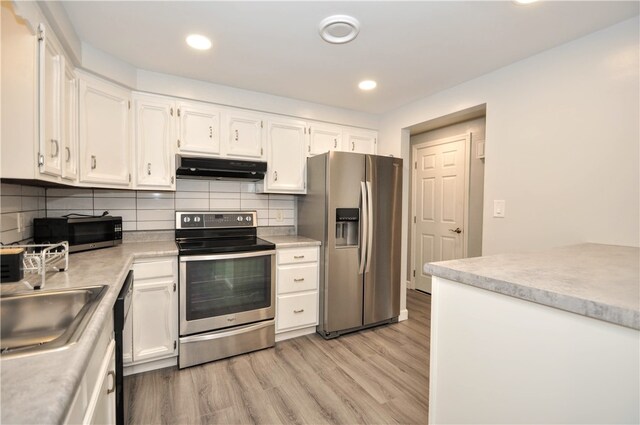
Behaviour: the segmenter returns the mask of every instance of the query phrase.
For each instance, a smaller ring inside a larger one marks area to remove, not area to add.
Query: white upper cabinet
[[[129,125],[130,92],[121,87],[85,74],[81,74],[79,89],[80,182],[113,187],[129,187],[131,180],[131,149]]]
[[[62,172],[62,136],[62,130],[63,102],[62,98],[64,89],[64,58],[62,50],[53,36],[41,23],[38,28],[39,52],[39,117],[40,122],[39,155],[40,172],[46,174],[54,176],[61,176]]]
[[[265,155],[263,145],[263,128],[264,124],[263,115],[254,112],[235,111],[227,111],[223,113],[222,138],[222,150],[225,156],[232,157],[256,159],[264,159]]]
[[[173,144],[176,137],[174,116],[175,112],[175,104],[171,99],[155,96],[136,94],[134,98],[134,116],[136,157],[135,164],[136,187],[143,189],[147,188],[154,189],[175,189],[175,158],[173,154]]]
[[[265,179],[265,192],[286,193],[306,193],[306,165],[307,135],[306,122],[292,119],[270,117],[267,122],[267,155],[268,167]]]
[[[77,179],[78,161],[78,80],[72,68],[67,64],[64,73],[63,101],[62,148],[62,177],[66,179],[74,181]]]
[[[210,105],[190,102],[181,102],[178,104],[179,134],[177,145],[179,152],[195,155],[220,155],[220,110]]]
[[[345,128],[343,134],[343,151],[367,154],[376,154],[377,133],[376,131],[353,128]]]
[[[320,123],[314,123],[310,125],[309,132],[309,141],[308,152],[309,156],[320,154],[330,151],[337,150],[341,150],[342,142],[342,128],[339,126]]]

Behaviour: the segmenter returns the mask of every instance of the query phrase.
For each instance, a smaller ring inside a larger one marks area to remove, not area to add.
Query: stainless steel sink
[[[107,286],[91,286],[87,287],[59,290],[50,290],[19,294],[5,295],[0,298],[0,319],[1,329],[0,338],[1,354],[3,358],[31,354],[63,348],[72,344],[78,340],[106,291]]]

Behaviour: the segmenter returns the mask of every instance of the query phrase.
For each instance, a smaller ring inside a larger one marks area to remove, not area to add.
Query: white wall
[[[405,158],[404,205],[408,208],[409,150],[409,135],[407,127],[477,105],[487,103],[483,246],[483,255],[538,249],[587,241],[632,246],[640,246],[639,153],[640,126],[639,73],[639,21],[635,18],[542,53],[383,115],[380,125],[378,152]],[[506,218],[491,218],[494,199],[506,199]],[[406,245],[408,224],[405,216],[403,230],[403,262],[407,259]]]

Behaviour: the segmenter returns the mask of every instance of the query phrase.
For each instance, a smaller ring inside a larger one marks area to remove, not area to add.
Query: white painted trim
[[[408,310],[407,309],[402,309],[398,318],[398,322],[408,320],[409,316]]]
[[[126,376],[169,367],[177,366],[178,357],[174,356],[169,358],[158,360],[151,361],[143,363],[123,367],[123,375]]]
[[[312,334],[316,332],[316,325],[313,326],[295,330],[275,334],[275,341],[278,342],[306,335]]]

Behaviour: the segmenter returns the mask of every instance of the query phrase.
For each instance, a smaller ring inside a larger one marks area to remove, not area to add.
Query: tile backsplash
[[[2,232],[0,241],[5,244],[32,238],[32,221],[33,217],[57,217],[72,213],[99,215],[106,211],[113,215],[122,216],[124,231],[168,230],[175,229],[175,210],[256,210],[258,217],[258,226],[296,226],[296,200],[294,195],[266,194],[256,193],[256,183],[229,181],[189,180],[179,179],[176,192],[121,190],[81,188],[45,188],[7,184],[2,183],[0,205]],[[17,215],[22,212],[25,225],[23,230],[18,231]]]

